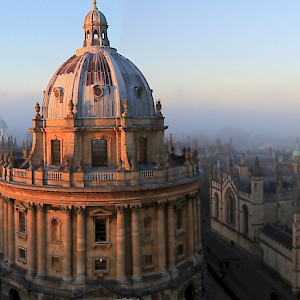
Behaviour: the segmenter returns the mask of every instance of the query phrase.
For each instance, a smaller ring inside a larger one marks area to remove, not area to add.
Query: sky
[[[171,127],[167,132],[179,136],[190,135],[198,137],[214,138],[219,135],[225,139],[231,132],[250,137],[260,135],[273,142],[281,138],[293,142],[299,137],[300,83],[300,1],[293,0],[175,0],[153,1],[123,0],[110,1],[100,0],[97,7],[106,15],[109,25],[109,38],[112,47],[136,64],[145,76],[154,92],[154,100],[161,99],[166,122]],[[42,103],[42,95],[56,69],[82,46],[84,17],[92,8],[92,0],[10,1],[0,0],[0,115],[7,123],[12,134],[22,139],[31,124],[36,102]]]

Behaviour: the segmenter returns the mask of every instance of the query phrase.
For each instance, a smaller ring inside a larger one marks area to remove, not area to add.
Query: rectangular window
[[[26,249],[24,248],[19,247],[18,250],[18,260],[23,263],[26,264]]]
[[[51,157],[52,165],[60,165],[61,163],[61,150],[60,141],[58,140],[52,140],[51,143]]]
[[[153,265],[153,258],[152,254],[146,254],[148,255],[144,255],[144,267],[147,268],[152,267]]]
[[[61,264],[60,260],[61,261],[59,256],[52,256],[51,259],[51,268],[56,271],[60,271],[61,269]]]
[[[141,138],[139,141],[137,152],[138,159],[138,163],[141,164],[146,164],[147,162],[147,138]]]
[[[106,219],[96,219],[94,220],[95,228],[95,243],[103,243],[107,242],[106,225]]]
[[[153,232],[152,228],[153,228],[152,222],[152,218],[151,217],[147,217],[144,219],[143,226],[143,237],[144,241],[149,241],[153,239]]]
[[[178,207],[177,206],[176,213],[176,230],[179,231],[183,229],[183,225],[182,221],[183,213],[182,208]]]
[[[107,142],[105,139],[102,139],[98,140],[93,140],[92,143],[92,166],[95,167],[107,166],[108,164],[107,146]]]
[[[94,260],[94,269],[96,273],[106,273],[108,270],[108,260],[103,258],[98,258]]]
[[[26,213],[22,211],[19,211],[19,234],[24,235],[26,235]]]
[[[179,245],[178,244],[177,251],[177,257],[182,257],[184,254],[184,249],[183,244]]]

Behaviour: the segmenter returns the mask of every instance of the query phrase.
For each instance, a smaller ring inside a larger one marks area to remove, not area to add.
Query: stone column
[[[157,213],[157,247],[158,267],[158,273],[162,273],[166,272],[166,238],[165,233],[166,235],[165,228],[165,202],[158,202]]]
[[[35,274],[36,272],[36,238],[37,240],[36,231],[36,209],[34,205],[31,205],[27,213],[27,234],[28,240],[27,259],[28,275],[31,276]]]
[[[140,279],[141,275],[141,260],[140,239],[140,221],[139,214],[140,206],[138,205],[133,205],[131,208],[131,213],[132,211],[131,218],[132,239],[132,252],[133,272],[133,278],[136,279]]]
[[[201,248],[202,249],[201,232],[201,205],[200,200],[201,202],[200,196],[200,192],[198,191],[196,195],[195,202],[196,200],[196,204],[197,220],[197,226],[198,240],[197,238],[198,244],[198,252]]]
[[[82,283],[86,282],[85,281],[86,271],[86,248],[85,227],[85,210],[82,208],[78,208],[77,213],[77,282]]]
[[[124,211],[124,207],[122,206],[117,206],[117,234],[116,232],[117,240],[116,244],[117,248],[117,280],[125,280],[125,232]]]
[[[37,208],[37,275],[40,276],[45,276],[46,274],[46,263],[47,259],[46,254],[46,238],[47,234],[46,230],[45,211],[43,205],[38,205]]]
[[[174,210],[174,203],[173,201],[169,201],[168,204],[168,243],[169,269],[173,269],[175,266],[175,229]]]
[[[192,198],[192,203],[193,219],[193,223],[194,241],[194,255],[196,255],[198,251],[198,226],[197,213],[196,196],[197,195],[193,195]]]
[[[0,253],[3,253],[4,251],[4,199],[0,197]]]
[[[15,263],[15,229],[14,210],[14,200],[10,199],[8,202],[8,257],[9,265],[11,265]]]
[[[193,211],[192,200],[190,196],[189,197],[187,200],[187,232],[188,236],[187,245],[187,256],[188,258],[192,258],[194,255],[194,236],[193,217]]]
[[[3,199],[4,207],[3,211],[4,213],[4,222],[3,226],[4,236],[4,260],[7,261],[8,261],[8,204],[7,199]]]
[[[63,267],[63,271],[64,275],[63,280],[66,282],[71,282],[72,280],[72,251],[72,237],[71,216],[71,211],[69,208],[65,208],[65,214],[63,224],[63,242],[64,248]]]

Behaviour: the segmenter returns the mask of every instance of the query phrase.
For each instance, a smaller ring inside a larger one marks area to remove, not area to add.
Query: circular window
[[[95,96],[100,97],[104,96],[103,95],[103,87],[99,85],[95,85],[97,86],[94,86],[94,92]]]
[[[55,89],[54,87],[53,93],[54,91],[54,95],[57,100],[61,99],[61,97],[63,93],[63,88],[57,87]]]

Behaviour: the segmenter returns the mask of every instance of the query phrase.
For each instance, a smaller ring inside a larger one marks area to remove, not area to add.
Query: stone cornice
[[[155,184],[149,187],[140,186],[134,187],[100,188],[72,188],[41,186],[28,185],[0,180],[0,190],[3,196],[25,202],[33,202],[33,199],[39,199],[39,203],[43,203],[56,205],[61,202],[65,205],[88,206],[99,205],[103,204],[108,205],[115,205],[124,203],[124,201],[127,203],[149,203],[156,202],[162,199],[172,198],[172,194],[176,197],[185,195],[200,187],[200,181],[198,177],[192,177],[178,182],[163,184]],[[140,199],[140,194],[143,193],[143,200]],[[67,201],[65,200],[71,198],[72,199]]]

